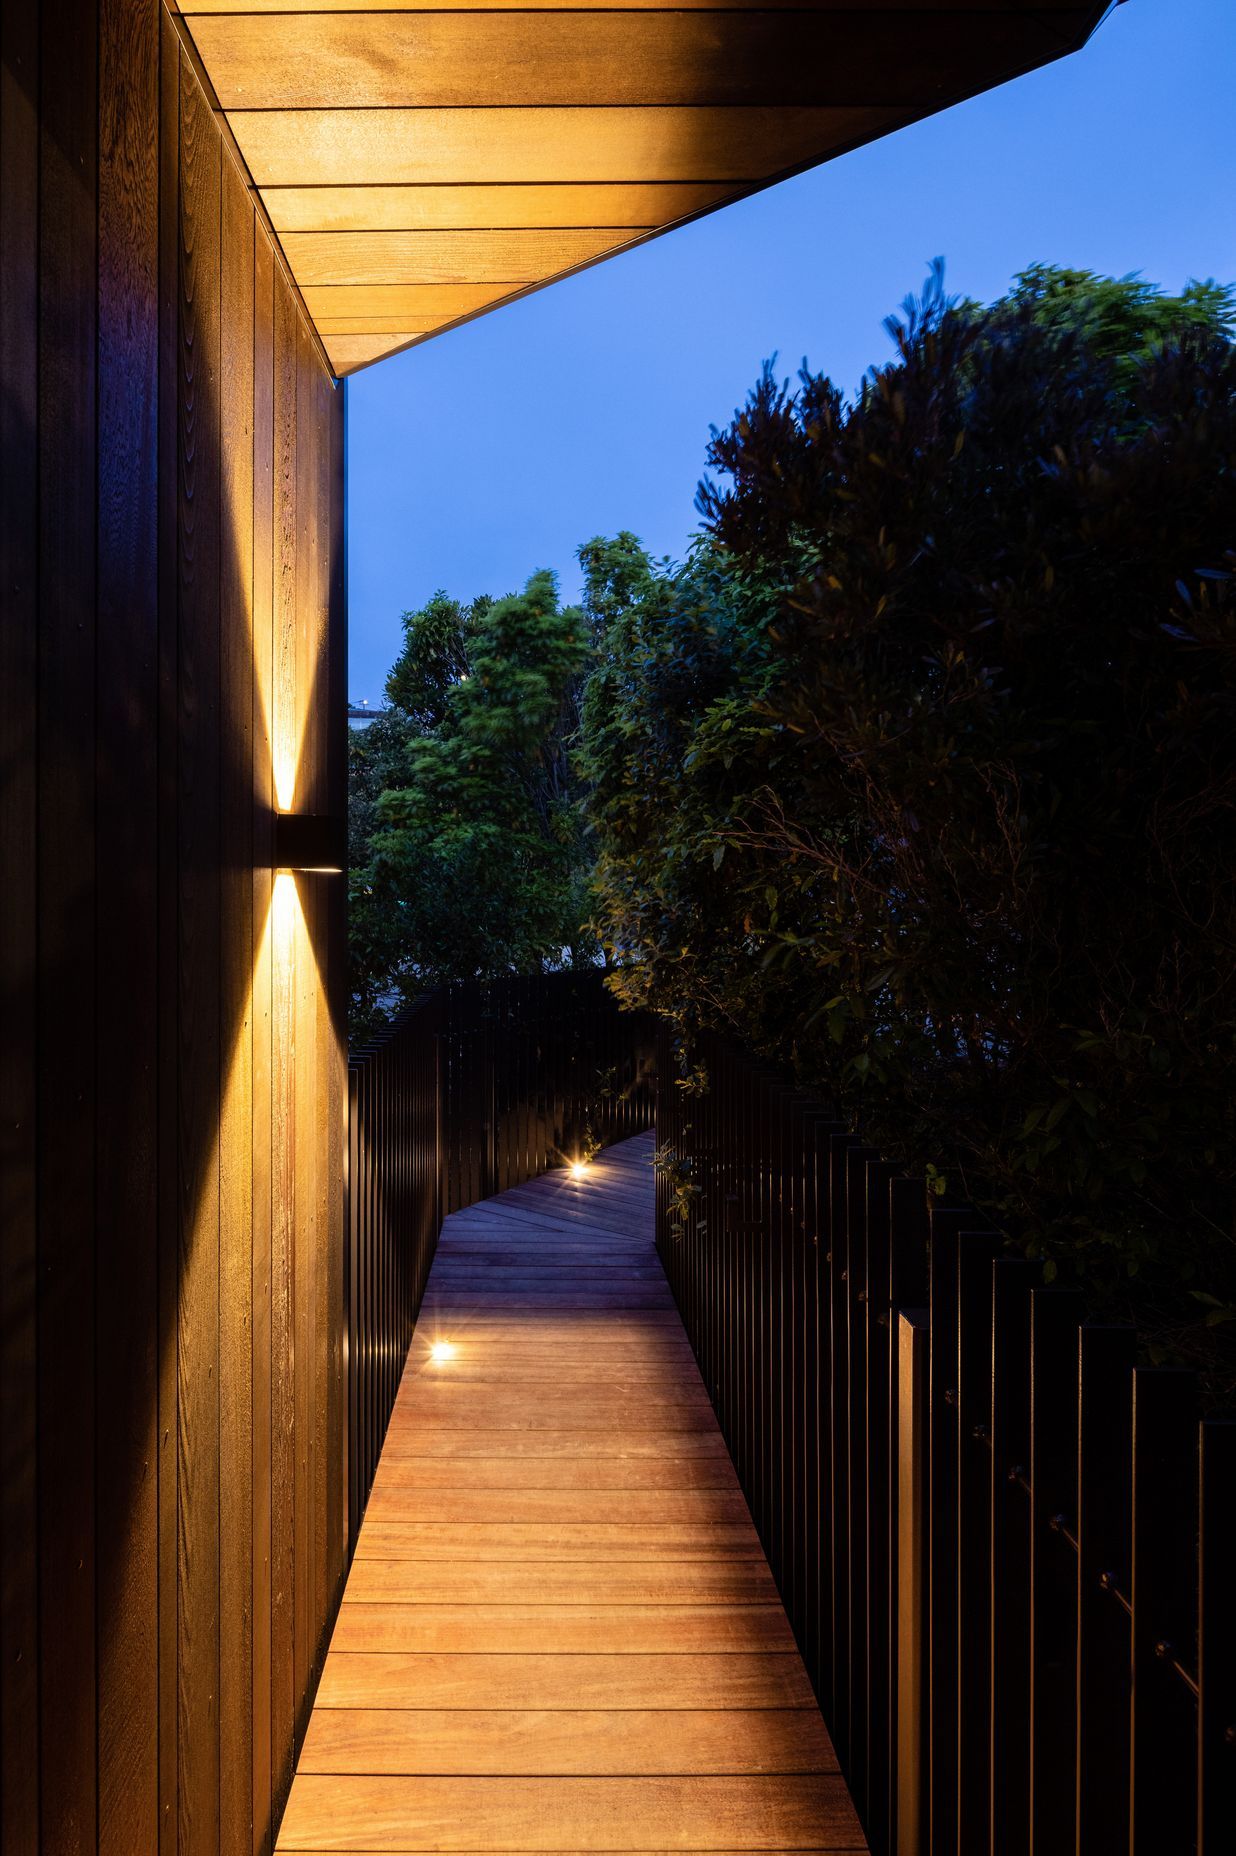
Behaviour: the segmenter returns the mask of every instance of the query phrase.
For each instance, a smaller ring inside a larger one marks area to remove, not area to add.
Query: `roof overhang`
[[[707,4],[523,4],[517,11],[482,0],[456,0],[453,9],[392,0],[380,8],[357,0],[180,0],[180,16],[336,375],[346,374],[634,244],[1081,47],[1112,1],[854,0],[850,6]]]

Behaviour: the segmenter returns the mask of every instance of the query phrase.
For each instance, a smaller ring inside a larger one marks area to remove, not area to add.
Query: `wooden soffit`
[[[348,373],[651,236],[1080,47],[1108,7],[1074,0],[955,0],[948,7],[925,0],[856,0],[848,6],[647,3],[497,6],[489,0],[457,0],[453,8],[390,0],[380,10],[362,0],[181,0],[181,17],[336,373]]]

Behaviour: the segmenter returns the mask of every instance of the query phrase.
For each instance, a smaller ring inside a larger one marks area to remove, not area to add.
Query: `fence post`
[[[927,1657],[928,1661],[930,1846],[934,1856],[958,1849],[958,1672],[959,1616],[957,1577],[959,1516],[958,1489],[957,1367],[958,1263],[961,1234],[978,1225],[977,1215],[965,1207],[932,1205],[930,1209],[929,1293],[930,1297],[928,1421],[930,1436],[928,1463]]]
[[[990,1725],[993,1666],[990,1624],[993,1525],[991,1435],[994,1337],[993,1271],[1000,1252],[1000,1237],[994,1232],[972,1231],[959,1235],[957,1266],[957,1359],[955,1415],[957,1430],[957,1602],[958,1850],[967,1852],[985,1849],[990,1829],[991,1750]]]
[[[927,1819],[928,1791],[926,1761],[928,1726],[925,1613],[926,1599],[928,1460],[929,1318],[926,1309],[908,1309],[898,1314],[897,1551],[896,1640],[897,1644],[896,1773],[896,1856],[927,1856],[929,1847]]]
[[[990,1572],[988,1584],[991,1672],[989,1702],[989,1847],[1002,1856],[1026,1856],[1029,1840],[1029,1621],[1026,1597],[1029,1588],[1030,1514],[1024,1483],[1030,1456],[1030,1294],[1041,1278],[1041,1266],[1026,1259],[1001,1256],[991,1265],[992,1339],[990,1374]]]
[[[443,1036],[440,1031],[433,1034],[434,1102],[434,1151],[433,1155],[434,1227],[439,1230],[447,1213],[444,1180],[449,1179],[449,1164],[444,1148],[443,1053]]]
[[[1129,1856],[1156,1856],[1170,1848],[1188,1849],[1195,1827],[1196,1771],[1195,1714],[1173,1666],[1183,1654],[1187,1659],[1196,1615],[1186,1579],[1196,1549],[1196,1505],[1198,1493],[1196,1391],[1191,1373],[1169,1368],[1136,1368],[1133,1375],[1133,1405],[1131,1602],[1130,1823]]]
[[[1198,1856],[1217,1856],[1228,1847],[1236,1813],[1236,1609],[1236,1422],[1211,1420],[1201,1424],[1199,1460],[1199,1537],[1200,1541],[1198,1657],[1199,1711],[1198,1758]]]
[[[1131,1517],[1132,1393],[1137,1337],[1133,1327],[1088,1322],[1079,1329],[1077,1520],[1076,1760],[1077,1788],[1076,1842],[1079,1850],[1128,1849],[1130,1619],[1115,1593],[1127,1584]]]
[[[349,1064],[345,1099],[344,1154],[343,1291],[342,1310],[342,1365],[343,1395],[346,1420],[342,1427],[341,1456],[343,1513],[346,1518],[346,1563],[350,1566],[357,1532],[356,1504],[353,1493],[355,1466],[354,1438],[356,1423],[357,1378],[354,1357],[356,1258],[358,1211],[356,1200],[357,1185],[354,1147],[358,1132],[358,1070]]]
[[[1030,1326],[1031,1378],[1029,1482],[1030,1526],[1029,1601],[1030,1645],[1030,1856],[1054,1856],[1074,1838],[1076,1813],[1076,1700],[1077,1584],[1075,1550],[1078,1418],[1078,1330],[1086,1312],[1078,1291],[1053,1285],[1032,1290]]]

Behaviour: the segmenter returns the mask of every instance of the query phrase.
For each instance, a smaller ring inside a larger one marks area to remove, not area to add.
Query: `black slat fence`
[[[1078,1293],[1049,1285],[970,1210],[930,1199],[924,1182],[905,1178],[816,1102],[709,1034],[698,1037],[687,1064],[662,1032],[658,1054],[657,1238],[661,1255],[875,1856],[1231,1856],[1236,1849],[1236,1423],[1200,1420],[1191,1375],[1137,1365],[1133,1330],[1090,1319]]]

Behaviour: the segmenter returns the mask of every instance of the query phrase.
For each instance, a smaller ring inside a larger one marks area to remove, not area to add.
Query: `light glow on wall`
[[[271,950],[276,963],[286,970],[290,964],[295,950],[297,922],[300,912],[295,876],[290,871],[281,870],[274,877],[270,916]]]
[[[281,741],[272,739],[272,772],[276,810],[280,813],[292,812],[296,785],[296,777],[300,743],[285,738]]]

